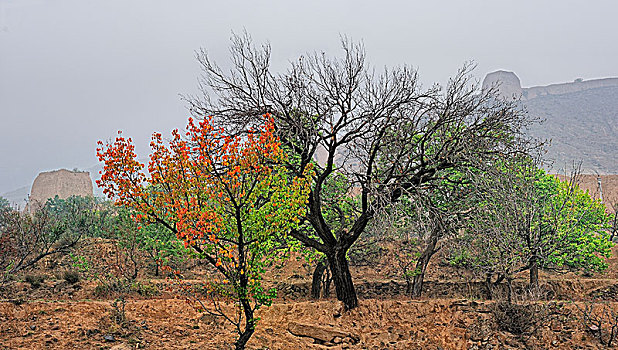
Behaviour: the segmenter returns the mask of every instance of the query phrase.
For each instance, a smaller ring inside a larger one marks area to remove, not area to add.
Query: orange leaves
[[[131,201],[131,197],[137,197],[141,196],[141,187],[145,180],[145,176],[142,172],[144,165],[136,160],[135,148],[132,142],[131,138],[125,139],[119,130],[118,135],[113,143],[105,145],[101,141],[97,142],[97,156],[100,161],[104,162],[104,167],[101,173],[101,179],[97,181],[97,185],[104,188],[104,193],[111,198],[115,199],[120,203],[127,204]]]
[[[185,248],[194,251],[196,256],[207,261],[215,268],[222,282],[213,278],[207,289],[211,295],[235,300],[253,298],[255,304],[266,303],[275,296],[261,285],[264,264],[278,257],[275,247],[286,234],[299,223],[299,216],[304,216],[312,175],[310,168],[298,178],[290,175],[283,164],[286,160],[280,140],[276,137],[273,118],[266,114],[264,124],[256,126],[241,135],[227,135],[224,129],[214,127],[214,119],[210,116],[198,121],[190,117],[184,131],[174,130],[170,141],[165,141],[160,133],[153,133],[150,144],[152,149],[146,174],[143,165],[138,162],[131,139],[123,139],[121,133],[112,144],[98,143],[97,154],[105,164],[99,184],[109,196],[141,213],[133,219],[142,223],[162,222],[182,240]]]
[[[175,232],[186,248],[199,252],[199,256],[209,261],[216,269],[230,280],[230,285],[239,286],[250,278],[255,290],[242,289],[249,293],[259,293],[260,263],[271,257],[271,240],[285,235],[298,220],[298,215],[303,215],[311,176],[296,178],[289,175],[282,164],[285,159],[280,140],[276,137],[273,119],[266,114],[263,125],[256,126],[241,135],[227,135],[225,130],[215,127],[212,116],[199,121],[190,118],[184,131],[174,130],[170,141],[165,141],[161,133],[153,133],[150,144],[152,152],[145,172],[144,165],[138,162],[132,141],[119,135],[113,143],[98,143],[97,154],[105,164],[99,184],[107,195],[141,213],[133,218],[138,222],[163,222]]]

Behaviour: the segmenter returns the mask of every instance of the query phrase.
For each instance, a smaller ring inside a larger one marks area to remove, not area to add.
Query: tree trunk
[[[328,268],[326,268],[325,275],[325,276],[323,279],[323,297],[328,298],[330,294],[330,288],[332,280],[332,277]]]
[[[611,229],[610,242],[614,242],[614,237],[615,239],[617,232],[618,234],[618,210],[615,211],[613,223]]]
[[[409,275],[408,276],[407,272],[408,271],[404,272],[404,273],[406,285],[406,289],[405,293],[407,296],[411,296],[412,288],[412,282]]]
[[[332,275],[335,287],[337,299],[343,302],[345,310],[350,310],[356,308],[358,305],[358,301],[349,268],[349,265],[346,256],[347,248],[341,247],[336,247],[333,254],[328,254],[327,258]]]
[[[244,350],[247,343],[253,334],[255,330],[255,322],[253,313],[253,309],[251,308],[250,301],[246,298],[240,299],[240,301],[244,311],[245,320],[245,324],[244,331],[239,332],[239,337],[235,343],[235,350]]]
[[[538,259],[536,255],[537,254],[535,254],[531,256],[530,261],[530,267],[529,272],[530,280],[529,278],[530,286],[532,288],[538,289],[539,285],[538,270]]]
[[[492,300],[493,297],[492,286],[491,278],[491,274],[487,273],[486,276],[485,283],[487,295],[487,300]]]
[[[439,236],[437,231],[432,233],[428,243],[426,247],[417,261],[416,268],[415,266],[414,274],[412,290],[412,297],[420,297],[422,293],[422,288],[423,286],[425,273],[429,262],[431,258],[436,252],[436,246],[438,242]]]
[[[133,252],[131,255],[131,260],[133,264],[133,272],[131,277],[133,281],[134,280],[137,279],[139,270],[139,266],[135,259]]]
[[[514,292],[513,291],[512,280],[511,276],[506,278],[507,282],[507,300],[508,304],[512,304],[513,296]]]
[[[316,299],[320,299],[320,294],[322,287],[322,279],[327,266],[324,262],[320,260],[317,264],[314,271],[313,276],[311,290],[311,298]],[[327,293],[327,291],[324,292]]]

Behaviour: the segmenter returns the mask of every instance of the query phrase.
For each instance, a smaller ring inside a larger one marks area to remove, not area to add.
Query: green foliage
[[[100,208],[102,201],[93,197],[71,196],[66,199],[60,199],[57,195],[52,199],[48,199],[42,209],[52,218],[53,224],[50,228],[52,230],[59,229],[64,230],[64,234],[68,236],[91,237],[96,236],[100,236],[103,228],[106,223],[106,219],[108,212]]]
[[[543,211],[544,216],[539,220],[538,229],[542,230],[549,229],[544,241],[553,245],[551,252],[547,258],[547,263],[560,267],[564,266],[574,269],[595,270],[599,271],[607,268],[607,264],[604,258],[610,258],[613,244],[609,239],[609,233],[605,230],[609,229],[609,216],[606,212],[604,205],[598,200],[593,200],[588,193],[580,189],[577,185],[573,186],[550,175],[545,175],[545,182],[553,182],[549,188],[555,191],[547,204],[551,207]]]
[[[72,261],[72,266],[73,268],[77,268],[79,272],[86,272],[90,270],[90,266],[89,261],[86,257],[79,255],[75,255],[71,253],[69,255]]]
[[[453,250],[447,258],[449,265],[456,267],[465,268],[471,266],[470,261],[475,258],[471,254],[469,250],[465,249],[461,249],[461,246],[460,249]]]
[[[612,244],[606,231],[609,218],[603,205],[578,187],[576,183],[577,175],[569,181],[561,181],[556,176],[548,174],[529,159],[502,162],[495,170],[480,175],[475,185],[483,189],[476,199],[476,209],[467,227],[466,233],[457,239],[457,247],[451,250],[451,261],[459,253],[458,263],[470,266],[486,274],[496,274],[502,277],[512,276],[517,272],[532,268],[534,263],[540,267],[598,271],[607,268],[606,258],[610,256]]]
[[[136,294],[143,297],[152,297],[160,294],[160,290],[155,284],[140,282],[122,278],[111,278],[107,279],[101,278],[95,287],[93,293],[96,297],[103,298],[107,298],[111,296],[118,296],[122,297],[128,294]]]
[[[354,189],[351,185],[351,181],[343,174],[339,172],[335,172],[331,176],[327,177],[321,190],[324,198],[323,200],[324,204],[322,207],[322,215],[324,219],[334,232],[339,232],[352,225],[357,218],[359,214],[358,208],[360,204],[358,195],[354,195]]]
[[[11,209],[10,202],[5,198],[0,196],[0,213],[3,212],[10,211]]]
[[[105,231],[106,237],[113,239],[120,249],[122,253],[132,256],[136,264],[142,254],[146,256],[154,270],[154,274],[158,277],[161,266],[175,265],[187,255],[187,250],[173,232],[157,223],[139,223],[136,218],[140,213],[123,206],[118,206],[114,208],[114,214],[109,218]]]
[[[71,197],[64,200],[57,197],[47,201],[44,206],[37,208],[33,205],[30,213],[8,210],[3,213],[0,234],[0,268],[3,273],[1,280],[20,271],[34,267],[37,262],[47,256],[67,254],[83,237],[91,236],[100,226],[100,217],[97,210],[97,202],[92,198]]]

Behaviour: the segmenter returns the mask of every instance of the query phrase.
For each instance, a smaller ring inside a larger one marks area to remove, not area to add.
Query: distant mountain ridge
[[[27,202],[29,191],[29,186],[24,186],[19,188],[12,191],[1,194],[0,196],[8,200],[11,204],[11,205],[21,209],[25,208]]]
[[[582,169],[584,173],[618,174],[618,78],[608,78],[585,81],[578,79],[574,82],[522,88],[518,77],[513,72],[499,71],[488,74],[483,82],[483,87],[487,88],[499,82],[498,92],[505,98],[520,98],[529,114],[543,120],[542,124],[532,126],[529,131],[530,135],[551,141],[546,158],[553,163],[550,171],[563,173],[568,172],[573,163],[582,161]]]

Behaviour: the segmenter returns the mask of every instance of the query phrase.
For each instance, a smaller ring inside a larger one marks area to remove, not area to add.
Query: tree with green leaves
[[[516,274],[528,270],[530,286],[537,288],[539,284],[538,268],[566,268],[576,270],[602,270],[608,267],[604,259],[610,256],[612,244],[608,232],[608,216],[603,205],[578,187],[578,171],[566,181],[560,181],[556,176],[547,174],[538,167],[538,162],[526,158],[520,161],[506,162],[495,171],[480,174],[474,184],[483,190],[478,198],[474,219],[470,221],[467,234],[459,243],[472,252],[466,262],[485,275],[490,297],[492,286],[506,279],[510,298],[512,294],[511,282]],[[491,283],[492,275],[497,279]]]
[[[145,224],[160,224],[174,233],[195,256],[208,262],[216,275],[205,284],[203,294],[208,298],[205,302],[198,297],[192,299],[199,309],[225,319],[234,325],[238,334],[235,344],[236,349],[243,349],[254,332],[257,321],[254,312],[262,306],[270,304],[275,295],[275,289],[266,289],[262,283],[262,277],[266,266],[276,258],[278,241],[298,226],[300,218],[304,215],[311,176],[311,164],[300,173],[291,175],[285,166],[286,157],[280,141],[274,134],[274,122],[265,114],[259,124],[241,136],[228,136],[210,117],[198,122],[190,118],[185,134],[174,130],[169,144],[163,141],[161,134],[155,133],[151,144],[152,150],[147,174],[143,171],[144,165],[138,162],[131,139],[120,136],[112,143],[104,144],[100,142],[97,151],[100,160],[105,163],[99,184],[107,195],[118,203],[138,212],[136,219]],[[225,302],[233,302],[233,308],[226,307]]]
[[[0,267],[3,273],[3,278],[21,271],[31,268],[42,259],[48,256],[66,254],[83,238],[94,234],[100,226],[101,218],[97,209],[97,203],[94,198],[73,196],[66,199],[61,199],[56,197],[47,201],[42,207],[34,209],[32,213],[25,213],[13,210],[6,211],[3,217],[0,233]]]
[[[4,197],[0,197],[0,230],[4,229],[4,228],[7,223],[9,214],[13,211],[13,208],[11,208],[10,202],[6,199]]]
[[[122,255],[121,260],[125,261],[131,271],[126,276],[132,279],[137,278],[139,270],[143,268],[142,261],[146,260],[152,269],[153,276],[160,276],[161,267],[172,267],[176,261],[185,257],[187,252],[182,243],[177,238],[174,232],[159,224],[153,223],[143,223],[136,219],[140,213],[122,206],[108,209],[112,214],[102,230],[105,232],[104,237],[113,239],[118,247],[118,254]]]

